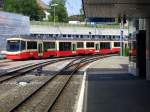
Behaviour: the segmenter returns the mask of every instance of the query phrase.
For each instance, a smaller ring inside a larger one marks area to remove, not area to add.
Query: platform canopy
[[[107,18],[108,16],[108,18],[113,17],[111,18],[116,17],[117,17],[121,16],[126,15],[126,17],[138,17],[145,18],[150,17],[150,0],[82,0],[83,4],[84,10],[86,17],[103,17]]]

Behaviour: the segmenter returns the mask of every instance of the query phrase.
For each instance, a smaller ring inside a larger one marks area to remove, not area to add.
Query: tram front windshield
[[[7,43],[7,51],[14,52],[21,50],[20,49],[20,40],[8,40]]]

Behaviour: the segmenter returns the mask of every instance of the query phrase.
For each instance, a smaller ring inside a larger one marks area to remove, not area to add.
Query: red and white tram
[[[120,41],[112,40],[106,41],[90,39],[86,40],[82,39],[68,40],[70,39],[37,39],[19,38],[11,38],[7,39],[7,51],[6,55],[7,59],[18,60],[24,60],[33,58],[34,59],[44,58],[55,57],[61,57],[79,55],[83,55],[98,54],[102,54],[119,53],[120,51]],[[127,41],[123,41],[126,42],[127,44]]]

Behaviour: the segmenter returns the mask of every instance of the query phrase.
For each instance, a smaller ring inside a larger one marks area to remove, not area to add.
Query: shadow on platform
[[[150,112],[150,104],[149,106],[150,98],[150,81],[147,81],[131,75],[127,73],[117,73],[115,74],[115,70],[109,69],[97,69],[97,70],[102,72],[99,74],[90,74],[91,70],[90,72],[91,69],[90,69],[87,75],[87,81],[86,87],[84,112]],[[102,74],[104,70],[106,72],[107,71],[114,72],[114,73]],[[125,68],[128,66],[124,65],[122,66]],[[93,68],[92,72],[94,70]],[[118,68],[117,72],[119,70]]]

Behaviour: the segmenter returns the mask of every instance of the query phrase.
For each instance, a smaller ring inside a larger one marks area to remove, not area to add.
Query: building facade
[[[150,35],[150,1],[148,0],[141,0],[143,1],[135,0],[82,0],[85,14],[87,18],[123,18],[128,19],[129,23],[129,32],[130,42],[129,40],[130,46],[130,59],[129,72],[135,75],[140,76],[149,80],[150,80]]]
[[[16,35],[29,35],[30,33],[30,24],[29,17],[24,16],[16,14],[4,12],[0,11],[0,51],[5,50],[6,46],[6,38]]]

